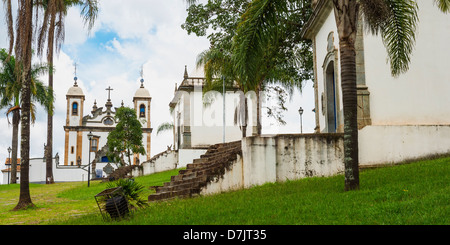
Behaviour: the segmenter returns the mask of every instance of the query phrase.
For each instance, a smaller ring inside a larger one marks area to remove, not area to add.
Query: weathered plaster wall
[[[243,159],[239,155],[232,165],[226,171],[224,175],[219,177],[208,183],[206,187],[202,188],[201,193],[202,195],[206,195],[224,192],[229,191],[242,189],[244,185],[243,182],[244,178],[243,171]]]
[[[443,154],[450,153],[450,125],[403,125],[399,126],[393,125],[381,125],[379,126],[367,126],[359,131],[359,154],[360,166],[395,163],[436,154]]]
[[[268,182],[278,182],[303,178],[313,176],[328,176],[343,172],[343,141],[342,134],[304,134],[302,135],[279,135],[263,137],[247,137],[242,140],[242,159],[240,156],[227,170],[224,175],[210,183],[202,189],[202,194],[211,194],[226,191],[247,188],[257,185],[261,185]]]
[[[141,164],[143,168],[142,167],[143,171],[141,174],[137,169],[133,170],[133,176],[148,175],[153,173],[160,172],[168,170],[176,169],[178,164],[178,155],[176,151],[166,151],[154,156],[153,158],[148,161],[146,161]]]

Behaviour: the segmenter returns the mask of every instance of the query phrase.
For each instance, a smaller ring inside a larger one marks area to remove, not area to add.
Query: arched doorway
[[[326,116],[327,132],[332,133],[337,132],[337,114],[338,114],[336,90],[337,90],[336,85],[335,73],[334,66],[334,61],[330,61],[327,65],[325,72],[325,83],[326,105]]]

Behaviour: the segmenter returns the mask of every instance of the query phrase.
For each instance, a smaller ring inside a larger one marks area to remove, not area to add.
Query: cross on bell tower
[[[113,90],[110,86],[104,90],[108,90],[108,99],[105,105],[108,111],[109,110],[110,110],[112,106],[111,100],[110,97],[111,90]]]
[[[112,90],[114,89],[110,88],[110,86],[104,90],[108,90],[108,101],[110,101],[110,94],[111,90]]]
[[[74,86],[78,86],[77,83],[77,64],[75,61],[74,66]]]

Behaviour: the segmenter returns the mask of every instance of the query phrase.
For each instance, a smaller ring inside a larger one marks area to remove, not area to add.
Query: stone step
[[[186,169],[180,170],[178,175],[174,176],[171,176],[171,181],[166,183],[162,186],[153,186],[152,189],[155,189],[156,193],[149,196],[148,201],[169,200],[178,197],[180,198],[191,197],[199,194],[201,188],[207,185],[208,182],[215,177],[224,173],[225,169],[232,161],[237,159],[237,154],[241,154],[241,142],[239,141],[226,143],[218,144],[209,147],[205,154],[201,155],[199,159],[194,159],[193,163],[187,164]]]
[[[183,180],[173,181],[164,183],[164,186],[180,185],[180,184],[196,182],[203,182],[207,181],[207,176],[206,176],[202,175],[204,176],[199,176],[191,179]]]
[[[148,197],[148,201],[152,201],[167,200],[172,199],[177,197],[182,198],[190,197],[195,195],[199,194],[200,190],[201,189],[182,189],[184,190],[174,191],[162,192],[153,194]]]
[[[161,187],[158,192],[166,192],[181,191],[187,189],[195,189],[199,188],[202,184],[201,182],[197,181],[196,182],[178,183],[180,184],[172,185],[174,184]]]

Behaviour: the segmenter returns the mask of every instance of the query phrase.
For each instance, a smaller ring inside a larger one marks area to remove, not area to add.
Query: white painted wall
[[[210,182],[204,187],[201,190],[200,195],[207,195],[242,189],[244,185],[243,166],[243,160],[239,154],[237,158],[223,176],[216,178]]]
[[[450,95],[450,65],[448,59],[450,55],[450,14],[443,14],[432,1],[417,1],[419,8],[419,23],[417,27],[416,42],[408,72],[401,75],[397,78],[393,78],[390,73],[390,68],[387,62],[387,53],[379,36],[365,35],[364,41],[365,49],[366,82],[370,92],[371,116],[373,125],[449,124],[450,124]]]
[[[317,73],[315,75],[317,76],[318,94],[319,108],[316,108],[316,113],[319,113],[319,118],[320,130],[322,131],[325,129],[326,121],[325,115],[323,114],[321,96],[323,92],[324,95],[324,101],[326,101],[326,97],[324,85],[325,78],[324,75],[324,69],[327,68],[323,66],[324,64],[325,58],[328,52],[327,50],[328,38],[329,34],[333,32],[334,39],[333,43],[335,48],[339,50],[339,42],[335,20],[334,11],[330,11],[322,27],[317,34],[315,38],[316,48],[315,46],[316,62],[316,69]],[[338,98],[342,99],[342,93],[340,79],[340,61],[338,59],[337,70],[335,70],[335,74],[339,74],[335,79],[336,81],[336,87],[339,95]],[[342,111],[342,100],[339,105],[338,111]]]
[[[177,127],[181,124],[181,135],[184,131],[183,126],[190,126],[191,134],[191,147],[204,147],[223,142],[223,98],[221,93],[214,91],[203,94],[201,86],[195,86],[194,91],[187,92],[185,91],[177,91],[179,99],[173,110],[173,120],[175,127],[175,133],[174,138],[177,143]],[[234,117],[235,109],[239,102],[239,92],[228,91],[225,96],[225,142],[240,140],[242,136],[239,126],[234,124]],[[247,130],[247,135],[252,135],[252,125],[256,125],[256,107],[249,99],[249,120]],[[184,144],[182,136],[179,143]],[[180,113],[180,120],[178,120],[178,113]],[[250,94],[246,97],[251,98]]]
[[[406,126],[392,125],[380,125],[378,126],[367,126],[359,131],[359,156],[360,166],[395,163],[436,154],[441,154],[450,153],[450,125],[410,125]]]
[[[408,72],[397,77],[392,77],[386,49],[383,44],[380,36],[375,36],[364,30],[364,55],[366,84],[370,93],[370,109],[372,125],[437,125],[450,124],[450,98],[448,94],[450,90],[450,68],[448,60],[450,56],[450,48],[448,40],[450,40],[450,15],[442,13],[432,1],[417,1],[419,8],[419,19],[416,36],[416,44],[411,57],[411,61]],[[328,16],[323,25],[315,37],[316,47],[316,58],[319,104],[319,120],[321,131],[325,125],[325,118],[322,113],[320,97],[324,89],[323,64],[327,51],[327,36],[332,30],[335,34],[334,45],[339,48],[334,12],[330,11]]]
[[[148,161],[146,161],[141,164],[143,168],[143,175],[147,175],[155,173],[174,169],[178,168],[178,155],[176,151],[167,151],[160,154],[159,154]],[[138,172],[133,172],[133,176],[138,176]]]
[[[242,158],[238,157],[222,177],[217,178],[202,188],[201,194],[212,194],[236,189],[248,188],[270,182],[279,182],[298,179],[313,176],[330,176],[343,172],[344,168],[343,161],[343,138],[341,134],[306,134],[301,135],[282,135],[255,137],[249,137],[242,139]]]
[[[53,171],[54,181],[57,182],[85,181],[87,181],[88,171],[87,173],[88,167],[83,168],[64,166],[61,157],[59,160],[61,165],[57,166],[56,163],[55,158],[53,158]],[[43,158],[31,158],[29,166],[29,181],[32,183],[45,183],[46,173],[46,164],[43,160]],[[8,184],[8,173],[3,171],[0,180],[2,181],[1,184]],[[96,163],[96,169],[100,169],[103,170],[107,163]],[[16,173],[18,178],[17,183],[20,183],[20,171]],[[94,168],[93,170],[91,165],[91,173],[96,173]],[[113,168],[117,167],[113,164],[111,164]],[[105,173],[103,173],[103,177],[107,177]]]
[[[84,100],[78,97],[74,97],[76,98],[70,98],[69,101],[69,119],[68,117],[69,122],[69,126],[79,126],[80,124],[80,119],[83,115],[83,107],[82,105],[83,101]],[[72,106],[74,102],[78,103],[78,113],[77,115],[73,115],[72,112]]]

